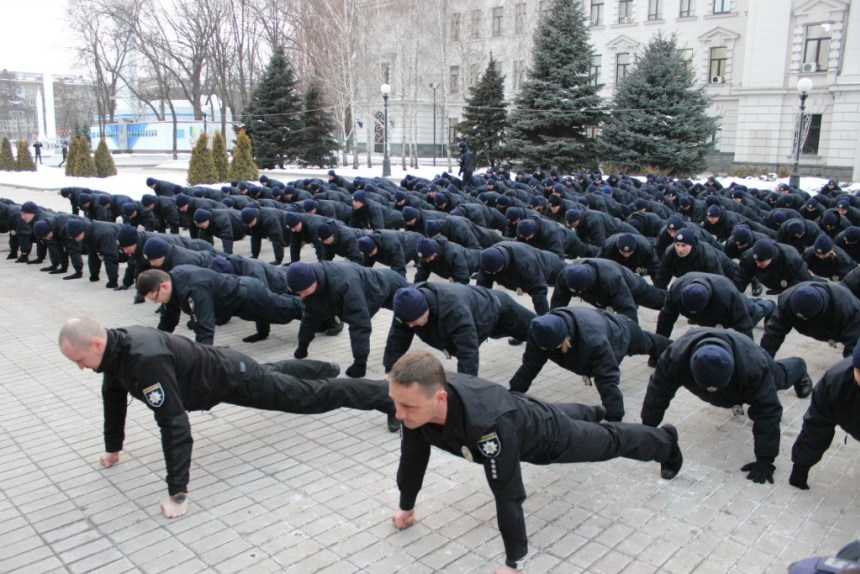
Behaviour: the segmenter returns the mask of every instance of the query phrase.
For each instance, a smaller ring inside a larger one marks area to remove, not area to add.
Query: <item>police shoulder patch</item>
[[[146,400],[152,407],[157,408],[163,405],[165,398],[165,394],[163,389],[161,383],[157,383],[144,389],[143,390],[143,394]]]
[[[495,432],[492,432],[481,436],[478,442],[478,449],[486,458],[495,458],[500,454],[502,446],[500,442],[499,438]]]

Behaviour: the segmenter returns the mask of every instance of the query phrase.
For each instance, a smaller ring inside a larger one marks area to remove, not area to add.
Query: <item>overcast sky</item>
[[[73,52],[69,48],[73,41],[74,31],[68,30],[65,24],[66,7],[70,0],[1,0],[0,5],[3,9],[2,30],[0,34],[0,70],[43,73],[49,71],[58,74],[82,73],[75,68]]]

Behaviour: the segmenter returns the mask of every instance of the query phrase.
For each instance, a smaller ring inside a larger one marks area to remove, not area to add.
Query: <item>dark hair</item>
[[[426,351],[413,351],[405,354],[395,363],[389,375],[389,381],[393,384],[409,387],[413,384],[418,384],[426,396],[431,396],[439,390],[446,390],[446,377],[442,363],[433,355]]]
[[[149,269],[140,274],[137,281],[137,293],[142,296],[144,296],[157,290],[160,284],[171,279],[170,275],[166,272],[160,269]]]

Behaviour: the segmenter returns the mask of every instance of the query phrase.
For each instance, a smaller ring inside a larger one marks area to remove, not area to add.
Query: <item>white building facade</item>
[[[719,118],[714,152],[709,159],[709,171],[726,174],[743,165],[766,171],[785,171],[793,163],[800,102],[797,81],[805,76],[814,83],[805,104],[809,125],[800,157],[800,173],[860,182],[860,0],[582,0],[594,51],[592,78],[603,87],[601,94],[609,103],[618,80],[634,67],[637,54],[657,31],[677,34],[679,48],[712,99],[710,114]],[[429,0],[413,40],[419,53],[426,55],[408,81],[417,83],[418,90],[396,85],[404,39],[380,46],[379,61],[384,73],[379,81],[390,81],[394,93],[417,93],[418,148],[425,151],[433,135],[430,117],[436,107],[436,141],[455,142],[457,124],[468,89],[482,74],[492,53],[505,77],[506,99],[511,102],[526,76],[534,33],[548,1],[484,0],[461,1]],[[376,24],[403,17],[396,1],[372,2]],[[392,151],[405,136],[389,123],[389,141]],[[430,106],[430,84],[436,85],[436,106]],[[397,118],[396,98],[390,111]]]

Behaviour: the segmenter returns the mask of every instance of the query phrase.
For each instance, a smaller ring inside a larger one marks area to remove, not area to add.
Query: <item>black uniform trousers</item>
[[[239,300],[239,305],[235,315],[244,320],[255,321],[258,334],[269,336],[271,324],[285,324],[302,317],[303,305],[300,299],[296,296],[276,294],[270,291],[261,283],[256,281],[244,283],[240,277]]]
[[[387,383],[368,379],[348,378],[324,379],[305,379],[277,371],[273,366],[254,364],[247,364],[245,372],[241,375],[235,389],[223,399],[225,403],[265,410],[279,411],[300,414],[316,414],[328,412],[343,407],[361,410],[375,410],[388,414],[394,414],[395,408],[393,402],[389,396]]]
[[[536,452],[523,460],[537,464],[591,462],[604,461],[619,457],[642,461],[665,462],[669,459],[673,444],[673,437],[665,430],[642,425],[617,422],[594,423],[594,407],[573,403],[543,403],[556,411],[553,416],[544,418],[544,429],[533,429],[540,437],[541,445]],[[530,401],[526,395],[512,393],[513,397],[526,401]]]
[[[635,322],[626,316],[616,314],[616,317],[626,323],[630,338],[626,353],[627,356],[640,355],[648,355],[651,357],[658,357],[671,343],[669,339],[661,335],[645,331]]]
[[[494,339],[506,337],[511,337],[520,341],[524,341],[528,339],[528,332],[531,321],[536,317],[535,313],[514,301],[512,297],[503,292],[493,292],[500,304],[500,307],[497,320],[489,336]]]
[[[774,379],[777,390],[783,390],[791,388],[798,383],[807,375],[806,364],[802,358],[796,357],[789,357],[791,358],[781,359],[775,361],[779,369],[773,371]]]
[[[668,293],[665,290],[654,287],[647,283],[632,293],[637,304],[650,309],[658,310],[662,309]]]
[[[757,325],[760,321],[771,314],[776,309],[776,303],[770,300],[766,299],[751,298],[745,297],[747,309],[752,320],[753,325]]]

